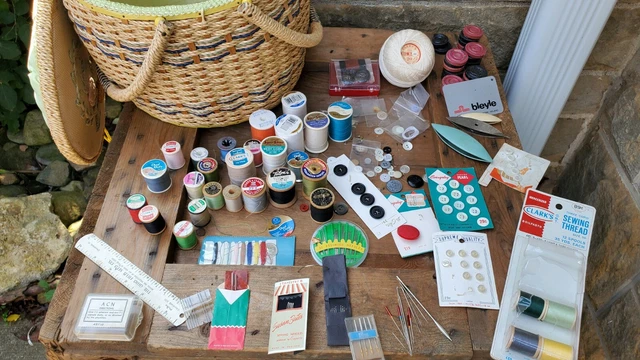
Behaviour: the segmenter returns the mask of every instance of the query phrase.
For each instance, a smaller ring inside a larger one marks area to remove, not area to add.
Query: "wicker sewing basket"
[[[133,7],[135,14],[116,12],[108,8],[98,7],[83,0],[64,0],[65,7],[77,33],[100,70],[100,80],[108,95],[118,101],[133,101],[138,108],[165,122],[188,127],[222,127],[246,121],[252,112],[261,108],[272,108],[279,104],[280,98],[294,87],[299,78],[304,62],[306,48],[317,45],[322,38],[322,28],[308,0],[275,0],[233,1],[214,8],[202,9],[198,12],[167,16],[145,13],[143,8]],[[201,1],[208,5],[212,1]]]

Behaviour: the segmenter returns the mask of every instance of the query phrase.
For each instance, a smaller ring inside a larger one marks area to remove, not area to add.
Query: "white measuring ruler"
[[[179,326],[187,320],[188,315],[185,311],[182,300],[159,283],[94,234],[89,234],[84,236],[76,243],[75,247],[86,256],[133,293],[140,297],[143,301],[175,326]]]

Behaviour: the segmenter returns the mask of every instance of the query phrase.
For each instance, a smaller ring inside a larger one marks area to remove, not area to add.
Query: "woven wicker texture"
[[[247,121],[250,114],[259,108],[272,108],[279,104],[280,98],[294,87],[300,75],[304,62],[305,48],[316,45],[322,39],[322,28],[311,8],[309,0],[257,0],[252,3],[243,3],[239,7],[189,19],[170,21],[149,21],[121,19],[90,10],[77,0],[64,0],[65,6],[78,34],[103,73],[101,80],[106,86],[108,94],[122,101],[132,101],[142,110],[163,121],[182,126],[195,127],[220,127]],[[308,35],[310,19],[315,20]]]

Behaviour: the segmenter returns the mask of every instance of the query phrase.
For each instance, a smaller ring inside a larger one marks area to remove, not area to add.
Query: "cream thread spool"
[[[289,168],[279,168],[274,170],[268,175],[266,179],[269,190],[269,201],[274,207],[283,209],[292,206],[297,200],[295,187],[296,181],[295,175]]]
[[[202,198],[203,194],[202,190],[205,180],[204,175],[197,171],[193,171],[185,175],[183,179],[183,183],[186,189],[189,199],[195,199]]]
[[[301,118],[292,114],[284,114],[277,118],[275,128],[276,136],[280,137],[287,142],[287,150],[289,153],[293,151],[305,151],[305,146],[304,139],[303,122]]]
[[[197,147],[192,150],[190,154],[191,163],[192,163],[194,169],[197,169],[197,166],[200,161],[209,156],[209,153],[207,149],[203,147]]]
[[[265,210],[268,203],[266,193],[266,186],[264,180],[256,177],[252,177],[247,179],[243,182],[241,187],[242,191],[242,196],[244,204],[245,210],[250,213],[259,213]]]
[[[218,210],[224,207],[225,203],[224,198],[222,194],[223,189],[221,184],[217,182],[209,182],[204,185],[203,190],[204,198],[206,202],[208,208],[214,210]]]
[[[206,203],[204,199],[200,198],[201,199],[194,199],[190,201],[187,208],[190,215],[191,221],[195,227],[203,227],[209,224],[211,217],[210,213],[208,211]]]
[[[242,192],[240,187],[232,184],[227,186],[223,190],[223,195],[225,202],[225,204],[227,211],[235,213],[241,211],[243,208]]]
[[[168,168],[172,170],[176,170],[182,168],[186,162],[183,155],[180,143],[176,141],[169,141],[164,143],[161,149],[165,158]]]
[[[381,73],[392,85],[404,88],[411,87],[425,80],[431,72],[435,63],[435,51],[431,40],[423,33],[416,30],[407,29],[392,34],[384,43],[379,54],[379,64]]]
[[[302,92],[294,91],[282,97],[281,102],[284,114],[290,114],[295,115],[301,119],[303,119],[307,113],[307,100],[306,96]]]
[[[272,136],[264,139],[261,143],[261,150],[263,162],[263,172],[266,176],[272,171],[277,168],[285,166],[287,155],[287,144],[285,140],[276,136]]]
[[[251,140],[247,140],[244,144],[243,147],[248,150],[253,154],[255,167],[261,167],[263,162],[262,157],[260,146],[261,143],[260,140],[254,139],[249,139]]]
[[[229,151],[226,156],[225,162],[227,165],[228,175],[232,184],[240,186],[245,179],[256,176],[256,169],[254,165],[253,155],[249,150],[242,148],[236,148]]]
[[[276,119],[276,115],[272,111],[264,109],[260,109],[252,113],[249,118],[249,122],[251,127],[251,137],[261,142],[264,138],[275,135],[275,129],[274,127]]]
[[[328,146],[328,129],[330,121],[327,115],[318,111],[307,113],[304,119],[304,127],[305,149],[311,153],[321,153],[327,150]]]

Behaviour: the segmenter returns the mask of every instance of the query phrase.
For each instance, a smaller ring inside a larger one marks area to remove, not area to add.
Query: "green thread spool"
[[[572,329],[574,327],[577,316],[576,309],[572,307],[555,302],[547,300],[548,304],[546,311],[542,316],[541,321],[568,329]]]
[[[307,199],[309,199],[310,195],[315,189],[323,187],[328,187],[327,176],[327,164],[323,160],[316,158],[311,158],[303,163],[301,170],[303,181],[303,196]]]
[[[547,304],[545,300],[537,296],[521,291],[519,297],[517,305],[517,310],[522,313],[535,318],[541,320]]]
[[[195,233],[193,224],[188,221],[179,221],[174,227],[173,232],[177,242],[180,249],[184,250],[188,250],[192,249],[197,245],[198,241]]]
[[[198,162],[197,168],[197,172],[198,171],[203,174],[205,178],[205,182],[209,183],[210,182],[218,182],[220,179],[218,164],[216,160],[212,158],[205,158]]]
[[[218,210],[224,207],[225,203],[224,198],[222,195],[223,188],[221,184],[217,182],[210,182],[204,185],[203,192],[205,200],[207,207],[214,210]]]

